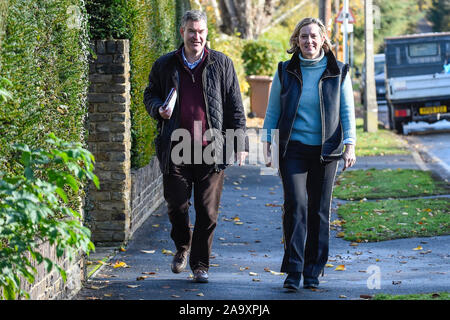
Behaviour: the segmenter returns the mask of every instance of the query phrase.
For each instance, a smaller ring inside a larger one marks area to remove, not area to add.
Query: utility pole
[[[344,55],[344,63],[349,63],[349,56],[348,51],[349,53],[348,44],[348,26],[349,6],[349,0],[344,0],[343,12],[344,12],[343,32]]]
[[[374,68],[374,59],[373,36],[373,9],[372,0],[365,0],[364,10],[365,10],[365,76],[364,114],[364,132],[376,132],[378,128],[378,108],[376,98]]]
[[[335,55],[338,59],[339,53],[338,55],[339,51],[339,24],[336,20],[334,29],[335,31],[334,35],[335,51]],[[334,0],[334,13],[336,14],[339,12],[340,8],[340,0]]]

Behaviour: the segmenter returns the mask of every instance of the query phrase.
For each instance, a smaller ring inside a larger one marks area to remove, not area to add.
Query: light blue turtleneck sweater
[[[321,56],[316,59],[305,59],[299,53],[303,84],[299,105],[290,139],[298,141],[308,145],[321,145],[321,115],[320,111],[318,82],[327,65],[327,58],[322,50]],[[356,136],[353,90],[350,76],[348,73],[341,86],[340,105],[340,114],[344,138],[344,144],[356,144]],[[280,98],[281,86],[277,70],[273,78],[267,109],[264,122],[263,129],[267,129],[267,135],[262,135],[262,141],[271,141],[270,130],[276,128],[281,111],[280,104]]]

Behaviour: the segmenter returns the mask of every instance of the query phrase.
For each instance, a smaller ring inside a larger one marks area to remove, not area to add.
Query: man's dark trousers
[[[175,244],[177,251],[190,250],[190,254],[189,263],[192,270],[199,268],[208,271],[214,231],[217,225],[218,211],[223,186],[224,174],[223,170],[216,172],[213,165],[203,164],[182,164],[176,165],[171,162],[169,172],[163,176],[164,197],[167,202],[169,219],[172,225],[171,236]],[[189,225],[189,216],[188,211],[191,204],[190,200],[193,188],[194,190],[195,225],[192,233]]]

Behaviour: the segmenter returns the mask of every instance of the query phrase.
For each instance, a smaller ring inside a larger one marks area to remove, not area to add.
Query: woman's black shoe
[[[283,287],[288,289],[296,291],[299,289],[301,277],[301,273],[299,272],[291,272],[293,273],[288,273],[288,275],[284,283]]]
[[[317,277],[304,277],[303,283],[303,287],[307,289],[314,289],[318,288],[319,284],[319,281]]]

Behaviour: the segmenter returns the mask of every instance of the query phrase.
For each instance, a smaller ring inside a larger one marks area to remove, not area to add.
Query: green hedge
[[[51,132],[70,141],[85,141],[84,121],[86,113],[86,101],[88,65],[88,39],[83,0],[61,0],[45,1],[9,0],[6,12],[2,13],[4,31],[0,47],[0,76],[10,80],[12,85],[6,89],[12,93],[12,98],[2,105],[0,112],[0,170],[12,171],[16,169],[9,163],[12,156],[11,143],[26,143],[32,148],[44,146],[47,134]]]
[[[143,103],[143,93],[148,83],[148,76],[154,61],[160,56],[175,49],[181,41],[178,30],[179,22],[184,11],[189,8],[189,1],[185,0],[170,1],[162,0],[87,0],[86,7],[89,18],[89,33],[92,39],[130,39],[131,85],[132,152],[131,161],[134,168],[142,167],[148,164],[154,154],[154,147],[153,140],[156,133],[156,122],[150,118]]]
[[[231,58],[237,75],[240,87],[241,94],[247,94],[249,89],[249,85],[246,78],[246,74],[244,66],[244,61],[242,58],[242,53],[245,41],[237,36],[227,36],[215,40],[212,45],[212,49],[222,52]]]
[[[258,75],[271,76],[274,74],[277,63],[277,54],[275,46],[269,41],[265,40],[247,40],[244,45],[242,49],[242,58],[244,62],[244,67],[245,71],[248,76],[253,75]]]

